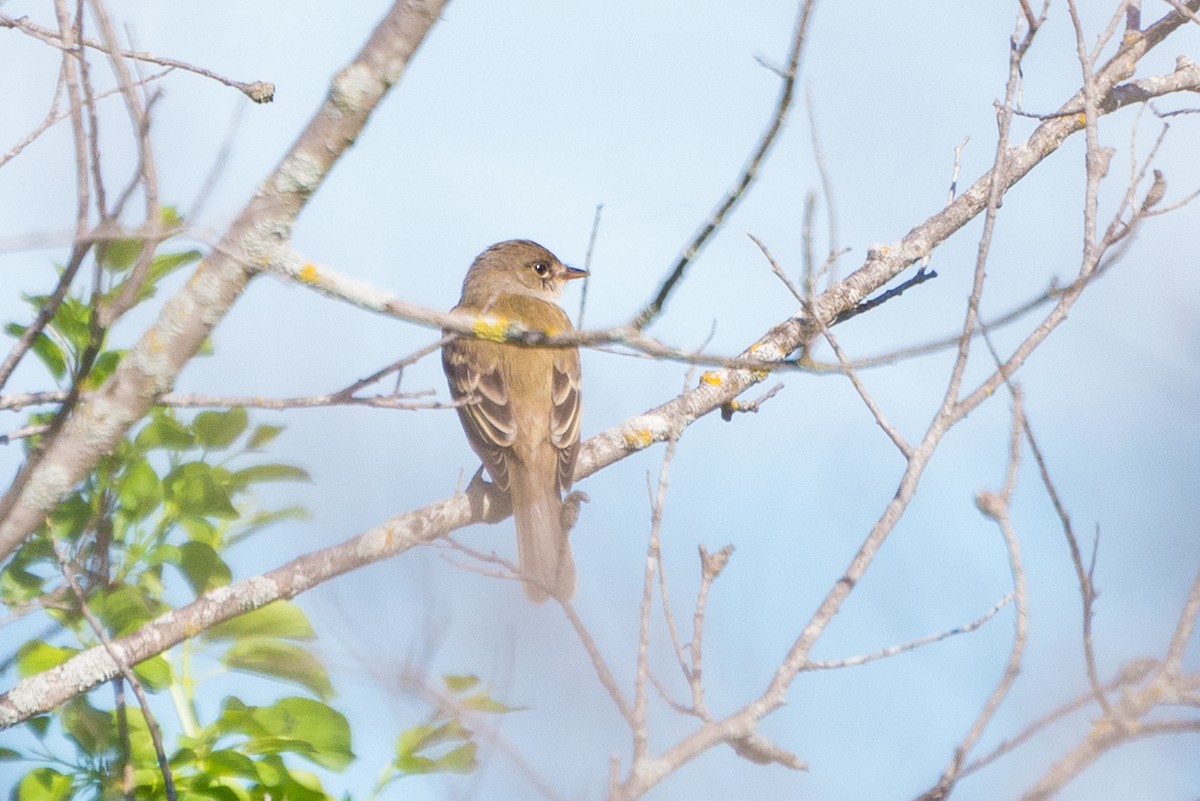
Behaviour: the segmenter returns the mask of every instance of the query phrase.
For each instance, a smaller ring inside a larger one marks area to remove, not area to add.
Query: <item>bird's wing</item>
[[[558,482],[560,491],[565,492],[572,486],[575,464],[579,448],[581,404],[579,353],[574,349],[556,349],[554,353],[551,392],[550,438],[552,443],[558,450]]]
[[[508,491],[509,479],[505,450],[513,445],[516,432],[515,422],[509,404],[509,394],[501,369],[497,344],[464,338],[455,340],[445,345],[442,351],[443,364],[453,399],[467,401],[456,407],[471,445],[483,461],[494,483],[502,490]]]

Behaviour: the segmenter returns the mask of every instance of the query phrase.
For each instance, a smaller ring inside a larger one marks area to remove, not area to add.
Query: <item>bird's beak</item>
[[[587,277],[590,273],[588,271],[564,265],[566,268],[566,272],[561,276],[565,280],[569,280]]]

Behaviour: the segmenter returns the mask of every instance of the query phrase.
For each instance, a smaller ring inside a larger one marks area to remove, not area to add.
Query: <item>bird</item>
[[[575,568],[563,520],[563,494],[570,490],[579,448],[581,398],[579,353],[577,347],[545,348],[475,338],[443,332],[451,338],[442,347],[442,365],[468,442],[482,461],[493,485],[510,496],[516,529],[519,567],[525,595],[537,604],[551,596],[564,602],[573,596],[576,582]],[[460,299],[452,311],[519,324],[528,329],[554,335],[575,330],[557,301],[566,283],[589,275],[586,271],[567,266],[545,247],[528,240],[507,240],[488,247],[472,263],[465,276]]]

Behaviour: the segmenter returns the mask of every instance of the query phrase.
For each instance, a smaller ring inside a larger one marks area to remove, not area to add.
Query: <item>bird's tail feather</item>
[[[539,603],[552,596],[560,600],[568,600],[573,596],[576,582],[575,570],[569,543],[561,521],[562,502],[555,488],[548,487],[535,481],[526,481],[514,474],[511,490],[517,534],[519,562],[525,594],[533,601]]]

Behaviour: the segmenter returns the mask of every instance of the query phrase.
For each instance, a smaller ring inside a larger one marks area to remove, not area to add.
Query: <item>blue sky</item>
[[[783,61],[796,9],[790,2],[459,3],[451,4],[405,76],[297,222],[292,243],[309,259],[434,308],[450,308],[470,258],[497,239],[532,237],[574,264],[583,261],[596,204],[605,204],[589,292],[589,325],[621,323],[640,307],[738,171],[769,117],[779,80],[756,60]],[[683,348],[692,346],[734,354],[796,307],[745,233],[757,235],[794,275],[798,271],[804,196],[820,186],[810,147],[813,118],[834,189],[842,275],[858,267],[871,245],[892,242],[944,204],[956,145],[967,136],[960,186],[990,165],[1016,4],[856,3],[819,6],[799,78],[815,116],[799,102],[753,193],[697,263],[652,333]],[[1162,653],[1200,558],[1199,288],[1195,206],[1149,222],[1125,260],[1093,288],[1020,374],[1030,417],[1078,532],[1102,531],[1096,637],[1102,675],[1134,657]],[[677,614],[689,619],[698,544],[738,548],[712,595],[705,652],[711,707],[726,713],[762,690],[776,663],[895,491],[903,463],[843,377],[784,374],[785,389],[756,415],[703,419],[688,429],[673,465],[662,540]],[[432,548],[343,577],[303,596],[357,732],[362,764],[332,785],[364,789],[391,752],[391,733],[423,714],[390,678],[406,658],[426,658],[431,674],[477,672],[523,712],[504,720],[504,736],[569,799],[602,797],[612,753],[628,761],[628,736],[560,613],[527,604],[517,587],[460,570]],[[701,756],[650,797],[912,797],[934,781],[1001,672],[1011,636],[1011,609],[978,632],[862,668],[803,676],[762,730],[811,764],[807,775],[749,765],[723,750]],[[1010,403],[997,396],[944,441],[907,516],[816,649],[815,658],[846,657],[960,625],[986,612],[1010,587],[1002,542],[972,500],[1002,482]],[[112,7],[141,48],[200,64],[237,79],[275,82],[274,104],[243,109],[226,172],[196,225],[218,233],[280,157],[327,91],[329,77],[358,49],[385,4],[120,2]],[[313,520],[274,529],[234,558],[246,576],[446,495],[477,467],[452,412],[317,410],[253,415],[288,427],[275,455],[309,469],[314,484],[277,491],[269,500],[307,505]],[[436,338],[434,332],[349,308],[269,277],[254,282],[215,335],[216,356],[188,365],[178,390],[279,396],[333,391]],[[656,474],[663,450],[655,447],[585,481],[591,499],[572,538],[579,570],[578,608],[628,689],[649,520],[646,473]],[[1055,516],[1026,453],[1014,508],[1031,584],[1032,632],[1025,670],[982,744],[985,749],[1084,688],[1076,584]],[[983,313],[995,316],[1076,272],[1080,249],[1083,140],[1070,142],[1005,197],[991,260]],[[164,81],[153,129],[164,198],[187,213],[242,99],[232,89],[179,73]],[[836,331],[847,352],[862,358],[952,334],[961,323],[980,226],[974,222],[934,253],[939,278]],[[0,171],[0,240],[71,228],[72,165],[62,125]],[[1103,759],[1062,797],[1195,797],[1195,738],[1142,742]],[[685,366],[586,352],[584,436],[614,425],[678,393]],[[943,392],[951,356],[941,352],[862,374],[882,408],[909,439],[919,439]],[[56,58],[48,48],[6,31],[0,66],[8,111],[0,119],[0,149],[36,124],[50,100]],[[1024,106],[1048,113],[1074,91],[1080,76],[1065,8],[1056,8],[1025,65]],[[962,787],[971,799],[1016,795],[1080,733],[1083,716]],[[476,779],[420,779],[404,785],[405,798],[529,797],[528,786],[507,758],[494,756]],[[17,291],[41,291],[64,247],[0,251],[0,317],[22,314]],[[1176,117],[1162,155],[1172,200],[1200,186],[1194,117]],[[1102,143],[1116,148],[1113,175],[1127,175],[1131,130],[1143,155],[1158,125],[1127,110],[1103,123]],[[1178,54],[1198,54],[1195,26],[1143,62],[1138,75],[1168,70]],[[118,114],[110,115],[104,153],[117,177],[133,157]],[[511,522],[462,533],[468,545],[513,554]],[[405,389],[445,388],[436,358],[406,371]],[[673,742],[690,724],[657,708],[651,749]],[[659,626],[651,663],[677,693],[683,688]],[[50,21],[41,4],[13,0],[3,12]],[[134,337],[152,309],[134,314],[113,336]],[[36,369],[23,369],[12,388],[44,388]],[[1011,349],[1032,323],[1026,320],[996,336]],[[18,454],[0,449],[0,474],[11,475]],[[822,204],[817,231],[823,252],[829,211]],[[1108,21],[1090,7],[1089,39]],[[978,380],[988,367],[981,351],[968,374]],[[1036,123],[1017,119],[1012,136],[1026,136]],[[1106,191],[1102,208],[1112,210],[1120,183]],[[0,413],[0,431],[16,427],[18,416]]]

